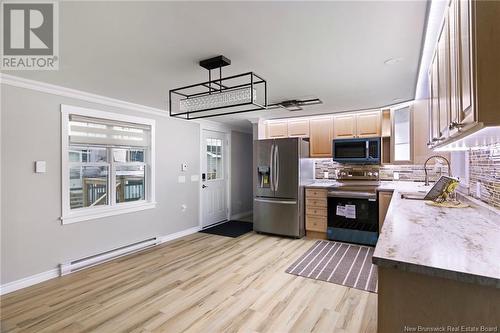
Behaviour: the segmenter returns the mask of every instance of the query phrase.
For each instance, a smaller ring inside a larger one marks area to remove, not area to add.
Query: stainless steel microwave
[[[345,139],[333,139],[332,150],[333,161],[341,163],[366,164],[380,164],[380,157],[381,151],[380,142],[380,138],[367,138]]]

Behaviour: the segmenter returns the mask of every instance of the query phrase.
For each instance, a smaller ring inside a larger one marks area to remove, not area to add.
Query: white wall
[[[252,200],[253,201],[252,179],[253,175],[252,171],[253,165],[253,139],[252,134],[233,131],[231,133],[231,216],[251,212],[253,208]]]
[[[198,213],[199,199],[198,182],[189,182],[190,175],[199,172],[199,125],[195,123],[108,106],[7,85],[2,83],[1,102],[1,285],[6,283],[56,268],[62,262],[87,256],[154,236],[170,234],[198,226]],[[157,207],[154,209],[66,225],[61,225],[59,218],[61,214],[61,179],[60,104],[74,105],[105,111],[148,117],[156,120],[156,193]],[[34,160],[47,160],[47,174],[35,174],[33,168]],[[186,162],[189,166],[186,183],[178,184],[177,180],[182,162]],[[187,204],[187,210],[182,213],[181,204]]]

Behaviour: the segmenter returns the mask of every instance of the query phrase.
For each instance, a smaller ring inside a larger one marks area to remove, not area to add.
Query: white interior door
[[[226,134],[221,132],[207,130],[203,130],[202,139],[202,159],[201,163],[202,169],[201,193],[202,207],[202,227],[204,227],[226,220],[228,215],[227,200],[227,180],[226,155],[227,149],[226,138]]]

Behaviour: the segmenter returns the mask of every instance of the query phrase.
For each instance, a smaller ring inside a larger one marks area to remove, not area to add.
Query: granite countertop
[[[500,288],[500,215],[498,211],[480,202],[472,201],[467,197],[461,197],[462,201],[470,204],[470,208],[445,208],[429,206],[422,200],[401,199],[401,193],[408,192],[428,191],[429,187],[420,182],[392,181],[381,181],[377,190],[394,192],[373,256],[373,263],[382,267],[394,268],[407,271]],[[337,181],[331,180],[322,180],[305,185],[306,188],[326,188],[335,187]]]
[[[472,206],[468,208],[445,208],[429,206],[422,200],[410,200],[401,198],[401,193],[426,190],[421,183],[394,182],[390,184],[381,184],[379,190],[393,190],[394,192],[373,256],[373,263],[379,266],[393,268],[419,273],[500,288],[500,214],[495,210],[484,207],[481,203],[469,201],[466,197],[461,198]]]
[[[315,180],[317,181],[312,181],[305,184],[304,185],[305,188],[327,188],[334,187],[337,182],[334,180]]]

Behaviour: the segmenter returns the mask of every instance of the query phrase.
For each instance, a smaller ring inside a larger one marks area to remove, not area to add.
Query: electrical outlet
[[[393,172],[393,179],[395,180],[399,180],[400,176],[399,178],[399,172]]]
[[[45,173],[46,171],[46,161],[35,161],[35,172],[38,173]]]
[[[186,204],[182,204],[181,207],[181,211],[184,212],[187,210],[187,205]]]

